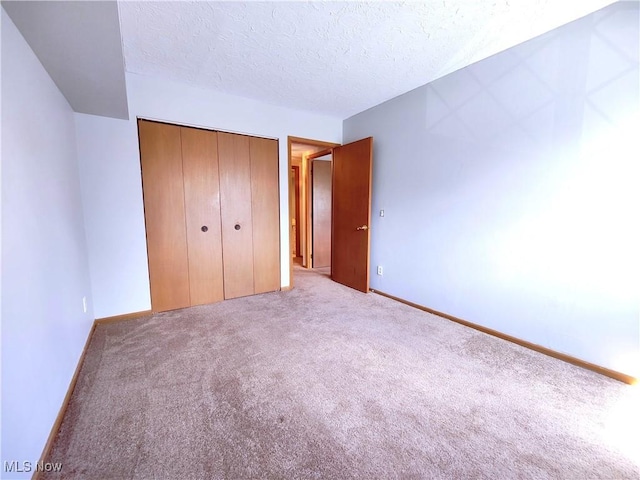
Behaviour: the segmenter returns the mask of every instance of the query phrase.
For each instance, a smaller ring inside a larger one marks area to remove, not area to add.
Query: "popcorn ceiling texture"
[[[420,2],[119,2],[126,69],[130,72],[160,77],[286,106],[345,118],[610,4],[613,0],[551,0],[493,1],[444,0]]]

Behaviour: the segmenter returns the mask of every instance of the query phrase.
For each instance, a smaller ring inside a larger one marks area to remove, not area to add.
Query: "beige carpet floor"
[[[295,290],[254,296],[97,327],[49,461],[63,462],[63,473],[44,478],[118,479],[405,479],[640,478],[637,449],[640,444],[635,388],[425,313],[374,294],[365,295],[332,282],[327,276],[297,269]]]

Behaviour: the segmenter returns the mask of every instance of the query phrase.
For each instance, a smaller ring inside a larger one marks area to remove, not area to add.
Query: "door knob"
[[[364,225],[357,227],[357,230],[368,230],[369,227],[367,225]]]
[[[205,225],[206,226],[202,226],[201,229],[202,232],[206,232],[208,231],[208,227]]]
[[[241,225],[240,224],[236,224],[234,227],[235,230],[239,230],[241,229]]]

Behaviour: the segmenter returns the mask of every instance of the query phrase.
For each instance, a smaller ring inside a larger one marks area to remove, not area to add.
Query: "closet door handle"
[[[241,229],[241,225],[240,224],[236,224],[234,227],[235,230],[239,230]]]
[[[206,226],[202,226],[201,229],[202,232],[206,232],[208,231],[208,227],[205,225]]]

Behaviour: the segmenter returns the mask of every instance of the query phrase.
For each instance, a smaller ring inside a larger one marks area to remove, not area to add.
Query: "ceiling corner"
[[[2,0],[3,7],[75,112],[124,119],[129,119],[124,62],[118,7],[117,1],[32,1]]]

